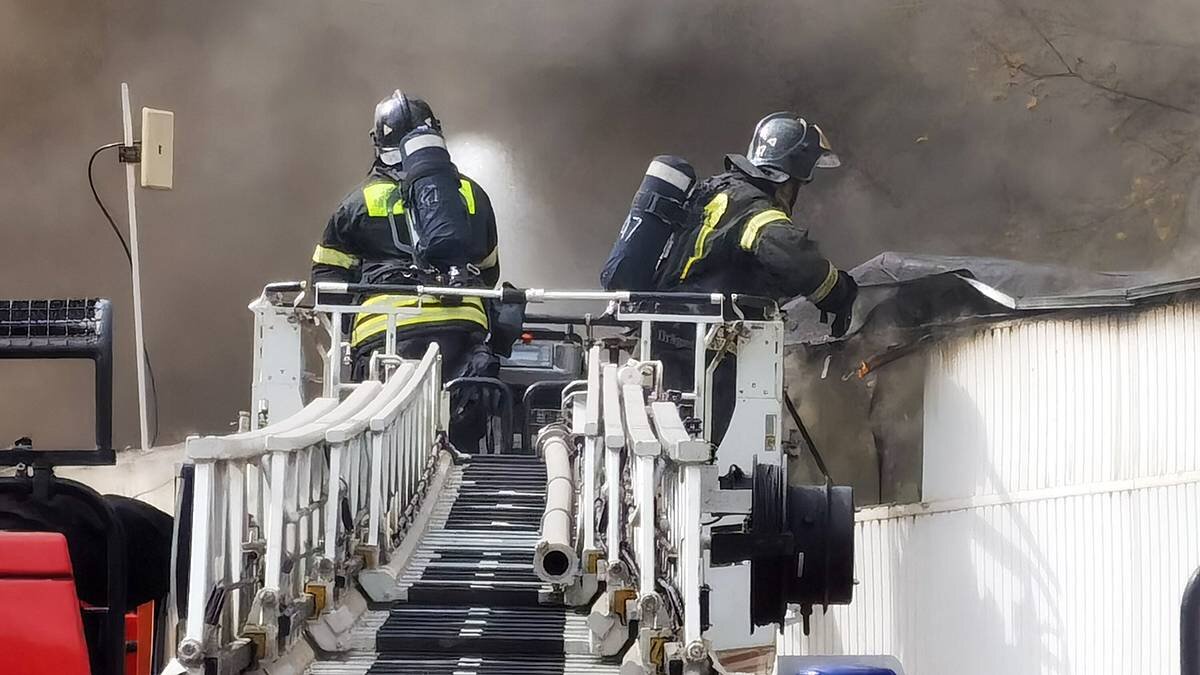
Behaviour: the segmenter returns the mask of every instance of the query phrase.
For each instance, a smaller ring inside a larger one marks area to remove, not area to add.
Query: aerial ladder
[[[650,293],[274,283],[249,305],[255,317],[251,412],[235,434],[189,437],[179,478],[175,581],[166,628],[166,674],[550,673],[693,674],[738,671],[746,653],[769,659],[779,627],[796,613],[805,621],[813,607],[849,602],[852,588],[853,514],[851,489],[832,485],[789,486],[783,424],[783,324],[774,302],[752,297],[694,293]],[[445,382],[436,343],[417,360],[396,356],[396,320],[420,307],[369,308],[328,299],[399,292],[424,298],[479,297],[495,303],[596,305],[596,314],[554,315],[553,322],[583,328],[571,338],[583,353],[576,372],[552,388],[559,406],[535,433],[512,429],[508,414],[489,451],[463,451],[448,444],[449,387],[498,386],[503,382]],[[387,315],[388,337],[364,382],[346,381],[347,348],[341,338],[342,317],[362,311]],[[690,386],[672,390],[672,366],[655,355],[654,329],[667,324],[693,335]],[[321,334],[320,390],[314,397],[305,364],[312,332]],[[714,401],[723,395],[733,399],[723,436],[714,443]],[[732,388],[714,389],[714,376],[721,367],[733,370]]]

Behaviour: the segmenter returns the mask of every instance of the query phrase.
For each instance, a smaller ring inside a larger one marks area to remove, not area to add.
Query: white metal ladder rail
[[[401,364],[386,384],[370,381],[355,385],[344,401],[321,397],[294,415],[262,429],[228,436],[190,438],[185,451],[194,468],[194,498],[186,623],[177,651],[177,661],[191,672],[203,672],[205,660],[215,660],[236,672],[255,659],[270,663],[298,644],[305,622],[345,613],[341,587],[353,587],[355,575],[379,568],[403,537],[405,526],[423,496],[437,456],[444,409],[438,348],[432,344],[421,362]]]

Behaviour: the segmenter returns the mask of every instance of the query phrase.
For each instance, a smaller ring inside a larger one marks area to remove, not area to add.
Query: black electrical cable
[[[132,255],[127,241],[104,204],[95,187],[93,171],[94,162],[98,155],[105,150],[122,147],[123,143],[115,142],[100,146],[91,155],[88,162],[87,171],[89,185],[94,199],[121,245],[129,263],[132,268]],[[159,418],[158,401],[156,381],[148,348],[144,348],[144,355],[151,392],[154,426],[150,445],[157,445],[159,434]]]
[[[132,257],[130,249],[123,235],[117,226],[114,220],[103,203],[97,191],[94,183],[93,172],[94,162],[98,155],[105,150],[109,149],[118,148],[124,144],[118,142],[103,145],[96,149],[92,154],[88,162],[88,182],[95,201],[101,210],[116,237],[117,237],[124,251],[127,258],[132,266]]]
[[[823,458],[815,444],[795,405],[785,391],[784,400],[785,406],[801,434],[817,467],[826,480],[827,484],[832,484],[832,480],[831,475]]]

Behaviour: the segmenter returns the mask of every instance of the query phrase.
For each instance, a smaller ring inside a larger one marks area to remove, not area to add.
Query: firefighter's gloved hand
[[[477,405],[490,415],[496,414],[501,411],[501,401],[502,393],[494,387],[485,385],[465,385],[455,408],[456,414],[460,414],[472,405]],[[485,377],[494,378],[498,376],[500,361],[485,345],[476,345],[472,350],[462,373],[462,377]]]
[[[845,311],[834,315],[832,321],[830,328],[830,333],[833,338],[842,338],[847,332],[850,326],[852,319],[852,306],[848,306]]]
[[[483,384],[467,384],[460,389],[461,394],[458,398],[458,404],[454,410],[454,416],[459,416],[472,409],[476,409],[489,417],[501,414],[503,410],[502,405],[502,394],[496,387]]]
[[[835,338],[841,338],[847,333],[851,325],[853,316],[853,306],[858,294],[858,284],[847,272],[838,270],[838,279],[833,290],[820,302],[815,305],[821,310],[821,323],[829,323],[831,336]]]

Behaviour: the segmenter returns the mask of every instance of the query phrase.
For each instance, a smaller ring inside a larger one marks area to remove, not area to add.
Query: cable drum
[[[818,486],[799,486],[788,488],[789,529],[796,541],[801,565],[789,586],[789,602],[802,605],[837,605],[850,603],[854,584],[853,573],[854,545],[854,513],[852,488],[827,484]]]
[[[750,584],[752,625],[756,627],[780,622],[787,609],[786,589],[792,560],[791,555],[769,555],[755,560],[751,564]],[[786,486],[782,468],[777,465],[756,465],[753,477],[751,531],[767,535],[787,533]]]
[[[854,517],[852,487],[830,485],[787,486],[785,470],[777,465],[757,464],[753,471],[751,513],[746,527],[735,530],[713,528],[711,552],[711,564],[720,565],[750,560],[750,622],[754,627],[777,624],[782,628],[789,604],[800,604],[807,628],[807,619],[814,605],[846,604],[850,602],[853,588]]]

